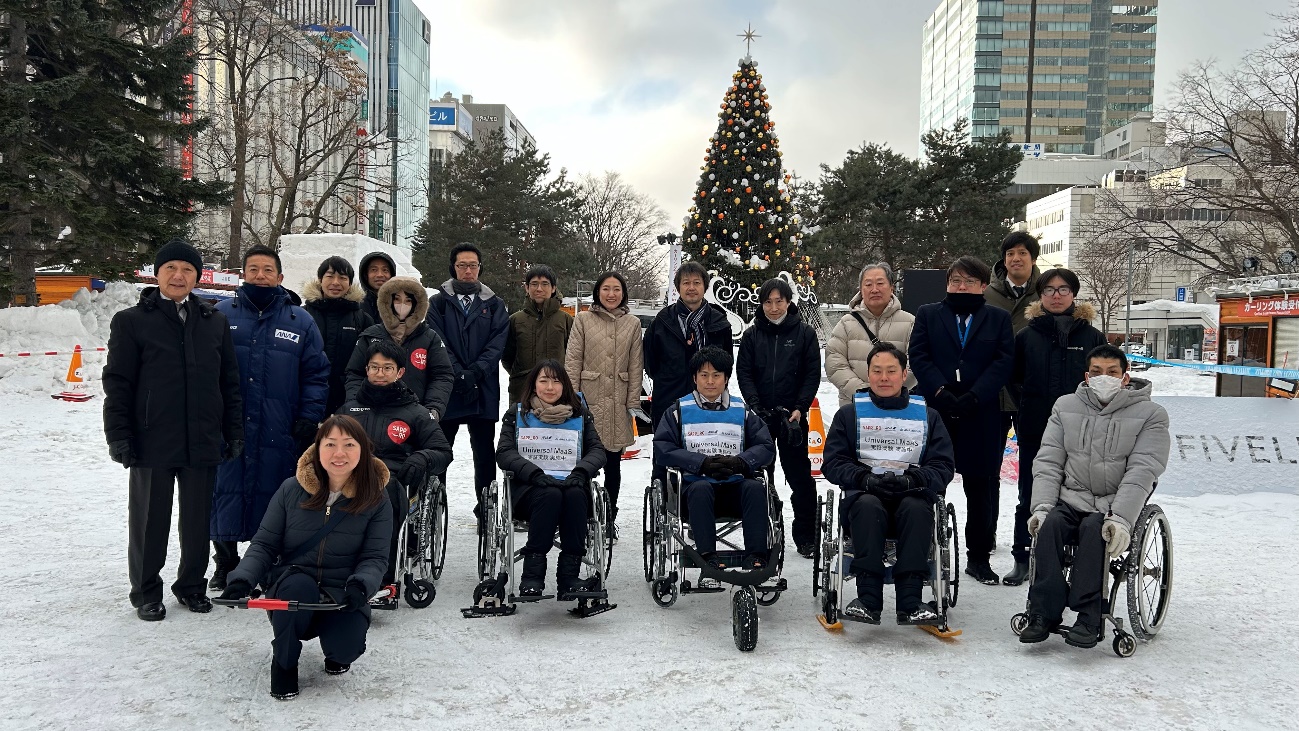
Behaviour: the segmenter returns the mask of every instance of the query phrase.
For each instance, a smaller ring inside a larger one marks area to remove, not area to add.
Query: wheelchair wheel
[[[436,596],[436,587],[432,582],[422,579],[416,579],[405,586],[404,597],[407,604],[413,608],[420,609],[428,607],[434,600]]]
[[[1014,615],[1011,620],[1011,628],[1013,633],[1017,636],[1021,635],[1028,623],[1029,619],[1026,613],[1021,612]]]
[[[679,596],[680,590],[676,583],[668,579],[657,579],[650,584],[652,597],[657,605],[664,608],[671,607],[676,601]]]
[[[758,636],[758,622],[756,598],[751,587],[746,587],[735,592],[732,597],[733,623],[733,637],[737,648],[742,652],[750,652],[756,648]]]
[[[654,579],[653,571],[654,543],[657,523],[653,496],[654,486],[647,486],[645,491],[643,513],[643,563],[644,581],[649,582]]]
[[[1121,658],[1127,658],[1135,654],[1136,646],[1136,638],[1125,632],[1121,632],[1115,636],[1112,644],[1112,648],[1116,655]]]
[[[756,595],[756,601],[759,606],[768,607],[776,604],[780,597],[780,592],[776,591],[770,592],[758,592]]]
[[[833,625],[839,622],[838,609],[838,598],[836,590],[831,589],[825,592],[821,603],[823,616],[827,625]]]
[[[509,570],[513,557],[504,555],[507,551],[507,532],[513,529],[507,522],[502,502],[505,498],[499,482],[493,481],[484,491],[482,496],[483,512],[482,528],[479,543],[479,580],[494,579],[499,573]]]
[[[439,480],[434,483],[428,497],[432,503],[431,522],[430,551],[429,555],[431,576],[434,581],[440,580],[444,568],[449,524],[449,515],[446,490]]]
[[[1170,526],[1165,514],[1158,505],[1147,504],[1138,518],[1127,561],[1127,603],[1132,632],[1138,639],[1149,640],[1157,634],[1166,617],[1172,590],[1173,568],[1173,551]]]
[[[959,527],[954,506],[949,503],[946,505],[947,523],[946,529],[949,554],[952,568],[949,581],[946,582],[947,592],[946,607],[955,607],[957,603],[961,573],[959,539]]]

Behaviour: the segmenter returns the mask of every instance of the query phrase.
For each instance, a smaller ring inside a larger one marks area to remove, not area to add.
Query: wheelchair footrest
[[[589,601],[585,599],[579,599],[577,607],[568,610],[569,613],[580,618],[588,618],[617,608],[618,604],[611,604],[605,600],[601,600]]]
[[[682,594],[707,593],[721,593],[727,591],[727,587],[719,584],[703,585],[696,585],[692,584],[688,581],[682,583],[681,590]]]
[[[516,606],[512,604],[504,604],[506,605],[477,606],[461,609],[463,618],[475,618],[499,616],[509,616],[514,614],[516,610]]]
[[[962,635],[962,630],[958,629],[952,629],[946,626],[920,625],[913,625],[926,632],[939,638],[948,639]]]
[[[555,595],[541,594],[543,595],[525,596],[515,596],[511,595],[508,600],[512,603],[533,603],[545,600],[550,600],[555,599]]]
[[[824,614],[816,614],[817,618],[822,627],[831,631],[839,631],[843,629],[842,621],[838,621],[832,624],[828,623]]]
[[[593,600],[598,601],[607,600],[609,593],[605,590],[597,591],[580,591],[568,592],[560,595],[558,601],[572,601]]]

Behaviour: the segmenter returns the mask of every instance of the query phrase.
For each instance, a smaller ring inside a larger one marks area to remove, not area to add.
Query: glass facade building
[[[1135,113],[1152,111],[1158,7],[1158,0],[1147,0],[1139,5],[1103,0],[1065,3],[1036,0],[942,0],[923,28],[922,59],[921,134],[935,128],[949,126],[961,117],[969,119],[973,138],[987,138],[1008,127],[1015,142],[1042,144],[1042,152],[1091,154],[1094,140],[1126,124]]]

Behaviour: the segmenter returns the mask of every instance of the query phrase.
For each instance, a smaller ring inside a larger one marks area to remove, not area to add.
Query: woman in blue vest
[[[867,354],[868,387],[855,393],[851,407],[843,407],[836,413],[825,446],[823,472],[827,479],[845,492],[840,505],[840,520],[850,532],[855,553],[850,569],[856,578],[858,596],[844,610],[845,614],[870,624],[879,624],[883,605],[884,547],[886,537],[897,537],[897,560],[893,570],[898,624],[937,624],[942,619],[933,606],[921,602],[924,583],[928,580],[933,523],[933,505],[942,500],[955,469],[952,442],[938,412],[903,387],[907,374],[907,355],[890,342],[881,341]]]
[[[537,364],[529,373],[518,404],[511,405],[503,417],[496,457],[501,470],[513,473],[510,496],[514,517],[529,521],[528,539],[524,547],[519,597],[540,597],[544,590],[546,559],[558,526],[561,546],[556,575],[558,600],[569,601],[573,592],[599,591],[598,578],[578,580],[586,540],[587,524],[591,503],[590,482],[605,464],[606,456],[592,417],[559,360],[547,359]]]
[[[773,462],[775,455],[774,444],[764,420],[727,389],[734,362],[730,352],[709,345],[696,353],[689,362],[695,385],[695,391],[673,403],[660,421],[654,437],[655,462],[663,467],[681,469],[684,474],[683,493],[689,509],[689,520],[697,552],[715,568],[742,568],[724,566],[716,556],[715,488],[723,484],[737,485],[740,492],[742,528],[745,550],[742,569],[753,570],[765,569],[769,556],[768,537],[768,501],[766,489],[754,477]]]

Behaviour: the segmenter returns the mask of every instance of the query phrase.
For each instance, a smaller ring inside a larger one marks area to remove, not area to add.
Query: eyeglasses
[[[1044,287],[1041,293],[1045,296],[1051,296],[1072,294],[1072,288],[1064,285],[1059,287]]]
[[[948,279],[948,284],[952,286],[974,287],[983,283],[979,280],[960,277],[953,277]]]
[[[393,365],[384,365],[368,364],[366,368],[367,372],[371,373],[394,374],[398,369],[398,367]]]
[[[471,271],[478,270],[482,267],[480,263],[465,263],[456,263],[455,268],[460,271]]]

